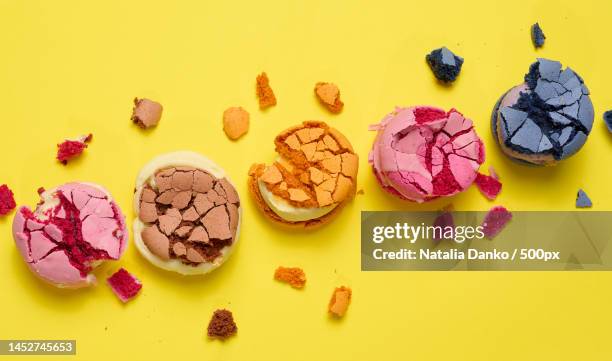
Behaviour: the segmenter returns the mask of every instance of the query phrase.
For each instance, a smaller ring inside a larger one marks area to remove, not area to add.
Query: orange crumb
[[[328,306],[328,312],[337,317],[342,317],[346,312],[350,303],[352,295],[352,291],[349,287],[342,286],[335,289]]]
[[[274,276],[274,279],[283,282],[288,283],[294,288],[300,289],[303,288],[306,282],[306,277],[304,272],[301,268],[295,267],[283,267],[281,266],[276,269]]]
[[[226,134],[230,139],[235,140],[239,138],[248,132],[249,126],[249,113],[241,107],[231,107],[224,111],[223,116],[223,129]]]
[[[338,88],[335,84],[331,83],[320,82],[315,85],[315,93],[319,100],[330,112],[334,113],[338,113],[342,111],[344,104],[340,99],[340,92]]]
[[[272,89],[269,84],[269,79],[266,73],[262,72],[261,74],[257,76],[256,81],[256,92],[259,99],[260,109],[264,109],[277,104],[276,98]]]

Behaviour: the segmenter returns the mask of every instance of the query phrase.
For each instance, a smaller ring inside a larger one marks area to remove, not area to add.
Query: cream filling
[[[322,217],[332,211],[337,205],[336,203],[323,207],[302,208],[293,206],[286,200],[274,194],[268,190],[264,182],[258,179],[258,185],[260,193],[265,202],[273,211],[273,212],[286,221],[295,222],[307,221]]]

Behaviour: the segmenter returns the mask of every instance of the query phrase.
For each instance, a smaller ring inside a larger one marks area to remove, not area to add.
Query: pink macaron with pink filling
[[[471,185],[476,178],[478,169],[485,159],[484,145],[474,129],[472,121],[453,108],[447,112],[438,108],[426,106],[398,108],[387,116],[379,123],[371,126],[370,129],[378,132],[368,159],[378,181],[384,189],[400,198],[420,203],[440,197],[450,196],[461,192]]]
[[[33,211],[26,207],[20,207],[13,220],[13,234],[16,245],[31,271],[47,282],[58,287],[73,288],[85,287],[94,284],[96,279],[92,273],[93,269],[106,260],[118,260],[125,250],[129,236],[126,228],[124,215],[106,190],[100,186],[90,183],[72,182],[47,191],[39,190],[41,200]]]

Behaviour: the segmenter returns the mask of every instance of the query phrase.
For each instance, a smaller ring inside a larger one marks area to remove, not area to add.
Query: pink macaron
[[[447,112],[438,108],[426,106],[399,108],[386,116],[380,123],[371,126],[370,130],[378,131],[368,160],[373,168],[376,178],[384,189],[401,198],[420,203],[441,197],[454,195],[464,190],[474,182],[479,168],[485,158],[484,145],[474,129],[472,121],[453,108]]]
[[[84,287],[94,284],[96,279],[92,273],[93,269],[106,260],[118,260],[125,250],[129,236],[126,228],[124,215],[106,190],[100,186],[90,183],[72,182],[47,191],[41,189],[39,193],[41,199],[34,211],[26,207],[20,207],[13,220],[13,234],[16,245],[29,268],[40,278],[57,287],[74,288]]]

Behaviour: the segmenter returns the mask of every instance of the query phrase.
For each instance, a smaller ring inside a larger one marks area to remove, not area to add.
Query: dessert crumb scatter
[[[489,176],[485,175],[481,173],[478,173],[475,182],[476,185],[483,195],[490,200],[494,200],[500,192],[502,188],[502,183],[498,180],[497,176],[494,172]]]
[[[12,191],[11,191],[6,184],[0,185],[0,216],[3,216],[9,213],[16,207],[16,203],[14,199],[14,195]]]
[[[339,89],[335,84],[331,83],[320,82],[315,85],[315,93],[320,102],[332,113],[338,113],[342,111],[344,104],[340,99],[340,93]]]
[[[577,193],[576,200],[576,207],[579,208],[589,208],[593,205],[591,200],[584,190],[580,189],[579,189]]]
[[[445,83],[451,83],[455,81],[461,70],[464,60],[462,57],[456,55],[446,47],[442,47],[434,50],[426,56],[426,60],[435,76],[439,80]]]
[[[304,272],[301,268],[295,267],[281,267],[283,266],[277,268],[274,275],[274,279],[283,282],[290,284],[292,288],[300,289],[304,287],[306,282],[306,277]]]
[[[486,215],[482,225],[483,227],[483,232],[486,238],[491,239],[495,238],[504,228],[507,224],[512,218],[512,213],[502,206],[493,206]]]
[[[224,309],[219,309],[214,312],[208,326],[207,331],[208,336],[212,338],[225,339],[237,333],[237,327],[234,321],[233,316],[231,311]]]
[[[263,72],[257,76],[256,81],[256,91],[259,102],[260,109],[265,109],[272,106],[276,106],[277,102],[275,95],[272,89],[269,84],[269,79],[266,73]]]
[[[106,280],[113,291],[121,301],[125,303],[133,298],[138,294],[142,287],[141,283],[138,279],[123,268],[121,268]]]
[[[538,23],[537,22],[531,26],[531,36],[533,44],[536,49],[541,48],[544,44],[546,37]]]
[[[333,293],[330,301],[328,307],[328,312],[337,317],[343,317],[347,310],[351,300],[352,296],[352,291],[350,288],[343,286],[336,288]]]
[[[131,120],[141,128],[146,129],[156,126],[160,121],[163,109],[162,105],[160,103],[144,98],[140,99],[135,97],[134,101],[134,105]]]
[[[223,116],[223,129],[228,138],[235,140],[241,137],[248,132],[249,128],[249,113],[241,107],[230,107],[224,111]]]
[[[58,161],[65,165],[69,162],[68,161],[78,156],[88,147],[88,143],[92,140],[93,136],[90,132],[90,134],[82,136],[75,140],[70,140],[68,139],[61,143],[57,145],[58,148],[56,157]]]
[[[606,126],[609,132],[612,133],[612,110],[609,110],[605,112],[603,116]]]

